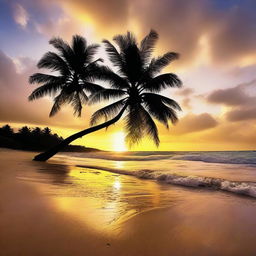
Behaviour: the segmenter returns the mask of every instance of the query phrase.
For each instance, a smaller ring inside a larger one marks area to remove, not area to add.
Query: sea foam
[[[125,175],[131,175],[143,179],[149,179],[154,180],[158,182],[163,183],[175,185],[187,187],[202,188],[229,192],[237,194],[244,195],[256,198],[256,182],[249,182],[231,181],[219,178],[208,177],[196,176],[188,175],[190,176],[181,175],[174,173],[163,173],[158,171],[150,170],[146,170],[131,171],[114,169],[114,168],[92,166],[78,165],[78,167],[102,170]]]

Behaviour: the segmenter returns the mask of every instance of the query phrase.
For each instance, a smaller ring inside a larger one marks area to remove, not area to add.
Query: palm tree
[[[131,145],[138,142],[144,135],[148,135],[154,141],[157,146],[159,145],[158,129],[153,119],[155,119],[162,123],[168,128],[168,121],[174,123],[178,120],[176,111],[181,109],[178,103],[172,99],[158,94],[162,90],[171,87],[181,87],[181,82],[175,74],[171,73],[159,74],[163,68],[179,57],[178,53],[169,52],[157,58],[151,58],[152,53],[156,42],[158,38],[158,34],[153,30],[138,44],[133,34],[129,32],[125,35],[118,35],[113,38],[118,47],[117,49],[112,43],[107,40],[103,40],[109,59],[117,70],[116,72],[105,66],[94,65],[98,67],[91,72],[91,78],[95,78],[106,81],[110,84],[111,88],[106,88],[99,90],[91,95],[90,100],[90,104],[96,103],[105,100],[115,99],[119,98],[118,100],[100,109],[93,114],[91,120],[91,127],[72,135],[64,140],[57,146],[43,153],[36,156],[33,160],[45,161],[58,152],[64,147],[76,139],[93,132],[107,127],[115,123],[126,113],[125,119],[127,134],[126,138]],[[97,125],[96,124],[101,118],[105,118],[105,122]]]
[[[54,103],[50,113],[50,117],[56,114],[60,109],[63,104],[67,103],[71,104],[74,109],[74,115],[81,116],[83,104],[88,101],[88,95],[84,92],[94,93],[103,88],[96,84],[92,83],[93,79],[91,75],[91,72],[95,67],[96,62],[101,61],[101,59],[93,60],[95,54],[99,46],[98,44],[87,45],[85,38],[77,35],[73,37],[71,46],[59,38],[54,38],[48,42],[51,44],[58,50],[59,54],[54,52],[47,52],[37,64],[38,68],[45,68],[59,73],[58,76],[40,73],[36,73],[29,77],[30,84],[37,83],[41,86],[33,91],[29,98],[30,101],[40,98],[46,95],[53,95],[58,94],[54,99]]]

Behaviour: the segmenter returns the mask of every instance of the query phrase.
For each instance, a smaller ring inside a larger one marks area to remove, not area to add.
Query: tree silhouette
[[[24,126],[18,130],[18,134],[25,135],[30,135],[31,132],[30,128],[26,127],[28,126]]]
[[[63,141],[63,138],[56,134],[52,134],[51,130],[47,127],[42,129],[38,127],[32,128],[25,126],[19,129],[17,133],[13,132],[13,130],[10,125],[6,125],[0,128],[0,147],[4,147],[16,149],[31,150],[45,150],[52,146],[57,145]],[[81,146],[71,145],[62,149],[65,151],[87,151],[89,150]],[[90,152],[95,149],[89,149]]]
[[[51,129],[47,127],[45,127],[42,131],[42,132],[44,135],[48,135],[51,134]]]
[[[178,120],[176,111],[181,109],[177,102],[172,99],[158,94],[161,90],[171,87],[181,87],[181,82],[175,74],[171,73],[159,74],[163,68],[179,57],[178,53],[170,52],[156,58],[151,58],[158,36],[156,32],[151,30],[149,34],[138,44],[134,35],[128,31],[126,35],[118,35],[113,38],[118,47],[117,49],[112,43],[107,40],[102,41],[105,45],[108,56],[110,60],[117,70],[117,72],[112,71],[109,67],[103,66],[96,64],[94,69],[91,73],[91,78],[107,81],[111,88],[102,88],[91,95],[90,100],[90,104],[96,103],[105,100],[119,99],[117,101],[100,109],[94,113],[91,119],[91,125],[95,125],[91,127],[68,137],[58,145],[43,153],[36,156],[33,160],[44,161],[51,157],[64,147],[76,139],[93,132],[107,127],[115,123],[125,114],[125,126],[127,133],[126,138],[131,145],[138,142],[143,136],[148,135],[155,143],[158,147],[160,141],[159,140],[157,127],[153,119],[154,118],[161,122],[168,128],[168,121],[174,123]],[[98,125],[95,124],[102,118],[105,118],[105,122]]]
[[[0,128],[0,136],[2,136],[11,137],[13,134],[13,129],[9,126],[11,125],[4,125],[4,126]]]
[[[55,115],[60,109],[63,104],[71,104],[74,110],[74,115],[81,116],[82,107],[88,100],[87,92],[94,93],[102,89],[102,87],[92,82],[93,78],[92,73],[97,62],[102,61],[102,59],[93,60],[95,54],[99,46],[98,44],[87,45],[86,39],[78,35],[73,36],[73,37],[71,46],[59,38],[54,38],[49,41],[58,51],[58,54],[54,52],[47,52],[37,64],[38,68],[44,68],[49,69],[54,72],[58,72],[58,76],[40,73],[36,73],[29,77],[29,82],[32,84],[37,83],[41,86],[34,90],[29,97],[30,101],[40,98],[46,95],[55,96],[58,92],[58,94],[54,99],[54,103],[49,115],[51,116]]]
[[[42,132],[41,128],[37,127],[35,127],[32,131],[32,135],[39,136],[43,133]]]

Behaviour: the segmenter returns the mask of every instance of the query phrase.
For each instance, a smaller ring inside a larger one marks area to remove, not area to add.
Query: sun
[[[125,134],[122,132],[117,132],[113,134],[113,150],[119,152],[127,151],[127,148],[125,144]]]

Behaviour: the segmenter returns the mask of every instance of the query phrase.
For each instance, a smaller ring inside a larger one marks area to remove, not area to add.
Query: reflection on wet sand
[[[44,194],[51,196],[57,207],[62,211],[82,220],[93,229],[104,231],[110,231],[117,230],[118,225],[135,215],[142,212],[161,207],[170,206],[172,201],[179,201],[179,188],[173,193],[165,186],[146,180],[141,180],[131,176],[117,174],[105,171],[86,168],[82,168],[70,165],[62,165],[50,163],[37,163],[32,163],[36,168],[37,172],[33,173],[25,172],[19,175],[21,179],[35,183],[39,186]],[[88,218],[90,221],[87,223]]]

